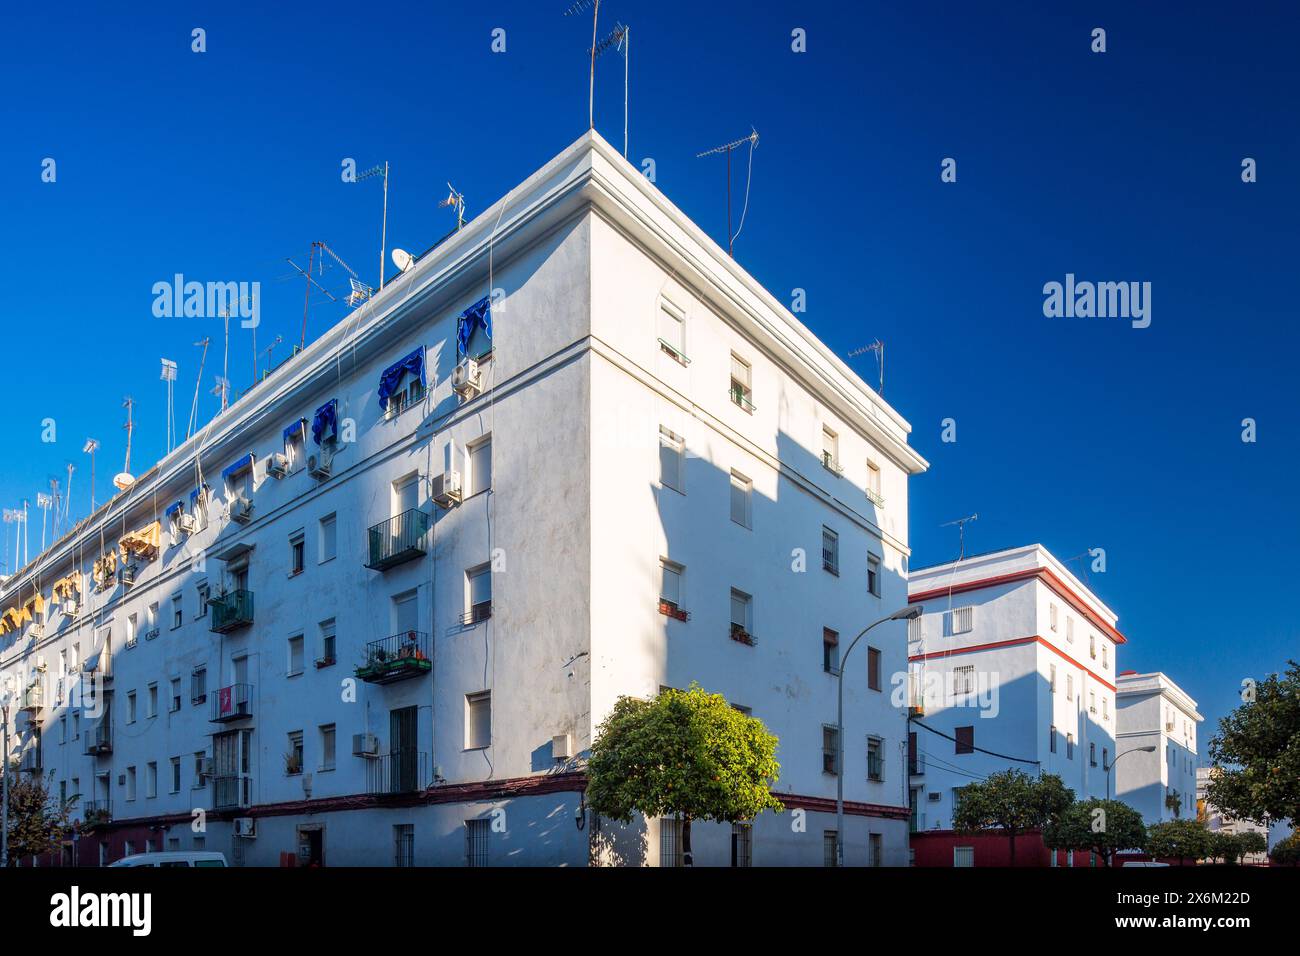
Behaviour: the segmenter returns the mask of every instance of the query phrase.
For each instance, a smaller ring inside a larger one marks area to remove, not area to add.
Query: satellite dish
[[[415,259],[406,251],[399,248],[394,248],[391,255],[394,263],[399,269],[403,273],[407,272],[415,263]]]
[[[131,487],[135,482],[134,477],[125,471],[116,475],[113,480],[114,485],[120,490],[124,491]]]

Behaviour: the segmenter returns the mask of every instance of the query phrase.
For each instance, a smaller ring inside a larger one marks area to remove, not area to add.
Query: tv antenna
[[[68,477],[67,481],[66,492],[64,499],[64,512],[63,519],[65,528],[69,526],[70,517],[69,513],[71,501],[71,497],[72,477],[75,470],[75,464],[69,460],[66,464],[67,473]]]
[[[230,385],[229,379],[224,376],[214,376],[215,383],[214,387],[210,390],[211,395],[220,395],[223,411],[227,408],[228,396]]]
[[[83,446],[83,453],[90,454],[92,465],[91,492],[91,515],[93,515],[95,510],[95,454],[101,444],[95,439],[89,437]]]
[[[455,208],[457,215],[457,231],[464,227],[464,213],[465,203],[463,194],[457,190],[448,182],[449,195],[438,204],[439,208]]]
[[[959,529],[960,542],[959,553],[957,560],[959,563],[964,557],[964,539],[965,527],[967,523],[978,520],[979,514],[975,513],[971,515],[940,524],[940,527],[957,526]]]
[[[702,158],[720,153],[726,153],[727,197],[727,227],[729,255],[734,259],[734,241],[742,230],[747,210],[752,172],[752,164],[753,152],[759,141],[759,133],[751,126],[751,134],[747,136],[697,154],[697,158]],[[747,180],[743,210],[739,225],[735,234],[731,234],[732,208],[731,191],[731,152],[746,142],[750,145]]]
[[[174,389],[174,385],[177,375],[177,362],[163,358],[161,362],[160,379],[166,382],[167,402],[167,452],[172,452],[175,442]]]
[[[600,0],[575,0],[564,12],[564,16],[571,16],[582,12],[590,7],[593,12],[592,35],[591,46],[588,51],[590,56],[589,91],[589,129],[594,129],[594,74],[597,40],[597,29]]]
[[[36,496],[36,503],[37,507],[43,510],[42,523],[41,553],[44,553],[46,544],[46,527],[50,510],[53,504],[51,496],[39,491]]]
[[[127,440],[124,470],[116,475],[113,480],[114,484],[120,491],[124,491],[134,484],[134,479],[130,472],[131,441],[133,432],[133,413],[134,399],[130,396],[126,396],[123,401],[123,406],[127,411],[127,420],[123,427],[127,433]]]
[[[207,351],[210,344],[210,337],[204,337],[203,339],[192,344],[203,348],[200,364],[189,421],[187,427],[186,439],[188,440],[194,430],[197,411],[198,398]]]
[[[624,92],[624,131],[623,156],[627,158],[628,148],[628,101],[630,58],[630,28],[619,22],[611,32],[595,45],[594,52],[598,57],[612,47],[616,48],[623,56],[625,63]]]
[[[885,353],[885,347],[883,341],[879,339],[865,347],[854,350],[849,353],[849,357],[856,357],[871,352],[876,353],[878,364],[878,375],[879,377],[878,392],[883,398],[884,363]]]
[[[267,354],[266,366],[266,370],[264,374],[270,374],[272,367],[272,356],[274,348],[283,342],[282,335],[276,335],[275,339],[266,350]]]
[[[377,165],[357,175],[356,180],[357,182],[383,175],[383,214],[381,232],[381,249],[379,257],[380,266],[379,291],[384,289],[384,275],[386,247],[386,228],[389,168],[389,164],[386,160],[382,165]]]
[[[53,540],[58,540],[60,523],[60,511],[61,497],[59,491],[59,482],[57,478],[50,476],[48,480],[52,502],[53,518]]]

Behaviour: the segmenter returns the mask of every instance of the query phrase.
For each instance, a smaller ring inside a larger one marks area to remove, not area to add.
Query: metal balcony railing
[[[356,669],[355,676],[367,682],[383,684],[411,677],[421,676],[432,669],[429,635],[425,632],[412,630],[399,633],[367,644],[365,663]]]
[[[38,744],[29,747],[23,751],[20,759],[18,768],[20,772],[40,772],[43,768],[42,747]]]
[[[254,599],[252,591],[237,590],[211,599],[209,603],[210,615],[210,631],[218,633],[226,633],[252,624],[254,619]]]
[[[252,717],[252,697],[253,685],[245,683],[237,683],[221,688],[213,695],[210,720],[214,722],[225,722]]]
[[[82,801],[81,817],[83,822],[87,827],[92,827],[97,824],[106,823],[112,820],[112,800],[98,800],[94,801]]]
[[[85,751],[86,755],[104,755],[112,753],[112,730],[110,718],[107,714],[86,733]]]
[[[485,621],[491,618],[492,614],[492,602],[489,600],[473,605],[470,610],[461,615],[460,621],[462,625],[469,626]]]
[[[744,626],[733,621],[730,626],[730,639],[749,646],[755,646],[757,642],[756,638],[746,630]]]
[[[429,516],[418,509],[412,509],[369,528],[369,560],[365,566],[373,570],[382,571],[426,554],[425,538],[429,524]]]
[[[367,760],[367,792],[372,795],[388,795],[413,793],[426,789],[431,783],[429,771],[429,754],[411,749],[402,749]]]
[[[218,810],[246,808],[252,804],[252,777],[247,774],[219,774],[210,778],[213,809]]]

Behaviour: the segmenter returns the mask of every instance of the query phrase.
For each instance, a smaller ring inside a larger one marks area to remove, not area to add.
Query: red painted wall
[[[920,867],[953,867],[954,847],[967,846],[974,848],[974,862],[976,867],[1008,867],[1012,865],[1010,842],[1004,835],[966,835],[948,831],[927,831],[911,834],[911,847],[914,852],[914,865]],[[1043,845],[1040,834],[1033,832],[1017,837],[1015,867],[1048,867],[1051,863],[1051,852]],[[1074,867],[1092,867],[1092,854],[1087,852],[1075,852]],[[1057,850],[1057,866],[1067,866],[1067,852]],[[1102,865],[1099,858],[1096,865]]]

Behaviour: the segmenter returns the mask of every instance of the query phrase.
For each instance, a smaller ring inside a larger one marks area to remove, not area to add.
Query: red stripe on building
[[[1064,652],[1045,638],[1037,635],[1033,636],[950,649],[909,656],[909,661],[920,661],[955,656],[975,652],[1014,646],[1037,642],[1087,674],[1095,680],[1113,692],[1117,691],[1116,686]]]

